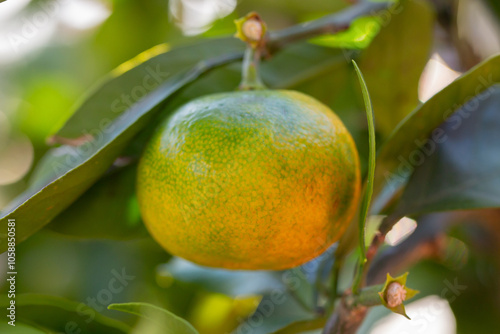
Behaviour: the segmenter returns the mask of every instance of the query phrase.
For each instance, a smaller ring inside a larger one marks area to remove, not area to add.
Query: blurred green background
[[[9,0],[0,4],[0,209],[25,189],[33,167],[48,149],[46,138],[60,127],[84,94],[117,66],[157,44],[166,43],[172,46],[234,33],[233,20],[253,10],[261,14],[272,31],[346,8],[354,1],[334,0],[170,0]],[[230,272],[200,268],[178,259],[173,259],[148,236],[128,241],[86,240],[65,237],[45,229],[17,247],[18,270],[17,293],[37,293],[59,296],[90,305],[95,298],[102,313],[125,321],[134,327],[134,333],[149,333],[148,324],[132,316],[103,309],[111,302],[143,301],[161,306],[187,319],[202,333],[230,333],[240,326],[240,332],[245,333],[248,318],[271,290],[283,293],[284,302],[251,333],[268,333],[294,320],[307,319],[311,315],[299,305],[312,291],[313,271],[306,266],[286,272]],[[374,35],[381,31],[370,46],[344,44],[346,48],[367,48],[360,54],[360,63],[374,98],[375,109],[392,108],[377,124],[379,138],[386,138],[395,124],[420,102],[426,100],[462,73],[500,50],[500,8],[496,0],[437,0],[427,2],[432,16],[406,15],[404,19],[364,32]],[[456,249],[443,261],[421,263],[411,270],[410,283],[423,292],[413,309],[418,321],[410,325],[379,308],[372,312],[361,331],[377,333],[455,333],[457,321],[461,333],[489,332],[498,327],[499,292],[498,287],[499,227],[482,229],[476,224],[456,230]],[[293,87],[314,96],[333,107],[353,133],[364,164],[367,156],[367,133],[360,93],[351,89],[356,82],[353,72],[333,65],[312,80],[300,82]],[[106,289],[115,272],[123,271],[134,277],[124,289],[107,299]],[[494,210],[488,217],[466,216],[470,220],[488,226],[500,216]],[[467,288],[451,294],[443,292],[449,282],[457,281]],[[342,45],[342,41],[323,39],[314,42],[320,45]],[[4,293],[7,288],[3,268],[0,272],[0,290]],[[302,282],[299,289],[291,294],[288,285],[296,280]],[[6,268],[6,253],[0,255],[0,267]],[[470,248],[477,240],[488,241],[479,248]]]

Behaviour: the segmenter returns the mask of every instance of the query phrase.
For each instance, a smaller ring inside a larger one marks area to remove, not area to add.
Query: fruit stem
[[[382,284],[380,285],[376,285],[364,288],[360,290],[358,294],[350,294],[345,297],[347,306],[348,305],[349,308],[353,308],[359,306],[364,306],[368,307],[375,306],[383,304],[379,293],[383,288],[385,286]]]
[[[267,29],[265,24],[257,13],[252,12],[244,17],[235,21],[237,28],[237,32],[235,36],[239,38],[247,44],[247,48],[245,52],[242,67],[242,80],[239,86],[239,90],[251,90],[264,89],[266,88],[260,77],[259,68],[262,51],[264,49]]]
[[[259,71],[260,59],[260,50],[251,47],[247,47],[244,57],[242,67],[242,80],[239,86],[239,90],[253,90],[264,89],[266,88],[262,81],[260,77]]]

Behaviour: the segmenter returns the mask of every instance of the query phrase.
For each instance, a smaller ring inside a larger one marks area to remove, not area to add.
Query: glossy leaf
[[[150,121],[154,110],[169,96],[207,71],[213,68],[241,58],[241,52],[235,51],[229,54],[227,49],[219,48],[214,48],[214,57],[197,63],[193,63],[191,69],[170,77],[159,86],[146,97],[134,104],[113,121],[102,118],[98,125],[99,131],[93,134],[91,140],[76,147],[65,145],[52,150],[45,158],[43,172],[30,188],[13,201],[2,213],[0,224],[4,229],[9,219],[16,219],[16,242],[21,242],[52,220],[59,213],[66,208],[84,192],[110,167],[113,162],[129,143],[132,138]],[[4,234],[0,239],[0,250],[5,251],[7,247],[7,239]]]
[[[373,205],[373,211],[379,212],[401,187],[406,183],[409,176],[414,170],[420,150],[420,148],[429,136],[438,142],[442,135],[439,130],[434,130],[445,120],[470,99],[484,91],[492,90],[491,86],[500,81],[500,56],[496,56],[478,65],[457,79],[422,105],[417,108],[402,122],[398,126],[378,152],[375,179],[375,193],[379,193],[377,200]]]
[[[396,210],[397,213],[404,214],[426,213],[440,211],[476,209],[500,207],[500,115],[497,110],[500,103],[500,84],[496,84],[486,91],[469,100],[433,132],[441,134],[436,142],[432,137],[423,142],[422,148],[416,156],[419,162],[410,178]]]
[[[153,305],[145,303],[124,303],[120,304],[112,304],[108,306],[108,309],[115,310],[132,314],[142,317],[156,324],[158,329],[158,330],[162,329],[161,333],[168,334],[197,334],[198,332],[194,327],[185,320],[166,310]]]
[[[16,296],[16,321],[25,322],[46,330],[59,333],[76,332],[82,333],[122,334],[130,332],[130,327],[124,323],[104,316],[86,305],[82,303],[75,302],[62,298],[54,296],[34,294],[21,294]],[[9,300],[6,295],[1,297],[0,302],[2,308],[7,307]]]
[[[115,119],[134,104],[140,101],[170,78],[190,69],[195,64],[221,54],[233,52],[239,52],[244,49],[244,44],[234,38],[222,38],[202,41],[196,44],[173,48],[167,44],[162,44],[144,52],[124,63],[114,70],[85,97],[72,115],[54,135],[58,137],[74,140],[88,134],[98,132],[103,121],[109,122]]]

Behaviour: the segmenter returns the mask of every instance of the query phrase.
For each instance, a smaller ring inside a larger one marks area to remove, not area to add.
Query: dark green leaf
[[[415,155],[416,168],[407,185],[396,210],[400,214],[410,214],[454,210],[500,207],[500,116],[498,109],[500,102],[500,85],[498,84],[469,100],[432,133],[440,133],[439,137],[435,136],[423,141],[421,149]]]
[[[166,81],[173,77],[190,69],[197,63],[221,54],[241,51],[244,47],[243,43],[234,38],[223,38],[203,41],[197,44],[180,47],[167,51],[172,48],[166,44],[159,45],[142,53],[120,66],[108,75],[104,82],[99,84],[86,96],[73,114],[57,132],[55,136],[73,140],[89,134],[99,132],[102,122],[110,122],[129,109],[134,104],[140,101]]]
[[[377,130],[385,135],[389,135],[400,121],[418,105],[418,87],[419,79],[430,55],[434,25],[434,17],[433,10],[427,2],[419,0],[410,1],[406,0],[381,13],[382,29],[367,49],[364,50],[358,63],[364,74],[368,88],[371,94],[374,109],[377,113]]]
[[[412,112],[396,129],[378,152],[375,180],[375,192],[380,194],[374,205],[374,211],[379,211],[406,182],[408,177],[413,172],[422,145],[429,136],[439,139],[439,131],[434,130],[460,107],[473,97],[488,89],[496,83],[500,82],[500,56],[496,56],[480,64],[463,75]]]
[[[194,327],[185,320],[166,310],[153,305],[145,303],[124,303],[120,304],[112,304],[108,306],[108,309],[134,314],[144,318],[156,324],[158,329],[162,329],[161,333],[168,334],[197,334],[198,332]]]
[[[339,50],[331,49],[308,44],[309,43],[296,43],[274,56],[268,61],[261,64],[261,76],[266,85],[273,89],[285,88],[289,88],[311,79],[322,75],[327,71],[335,67],[340,63],[344,63],[347,66],[343,53]]]
[[[118,173],[112,173],[107,177],[98,181],[75,202],[54,219],[47,227],[51,230],[65,235],[83,238],[129,239],[148,235],[142,222],[135,192],[136,164],[124,168]]]
[[[16,320],[30,324],[44,330],[46,329],[58,333],[77,332],[79,328],[81,333],[121,334],[130,332],[130,327],[122,322],[104,316],[82,303],[73,302],[63,298],[53,296],[34,294],[22,294],[16,296]],[[3,310],[9,303],[7,296],[2,296],[0,300]]]
[[[93,139],[76,147],[65,145],[48,152],[42,172],[29,189],[12,202],[2,213],[0,224],[6,231],[8,219],[16,219],[16,242],[21,242],[52,220],[59,213],[66,208],[94,183],[111,165],[116,158],[124,149],[130,141],[152,118],[154,110],[169,96],[207,71],[213,68],[241,58],[241,51],[235,51],[234,45],[229,48],[216,47],[216,42],[212,41],[213,57],[197,63],[193,63],[191,69],[177,74],[169,78],[160,85],[145,98],[134,104],[113,121],[102,117],[96,128],[97,132],[91,134]],[[5,234],[0,239],[0,250],[6,251],[7,246],[7,239]],[[169,68],[167,61],[164,68]]]

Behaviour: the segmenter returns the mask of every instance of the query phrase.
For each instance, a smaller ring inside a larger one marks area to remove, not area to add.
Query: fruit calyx
[[[266,37],[267,29],[265,22],[261,19],[260,15],[255,12],[252,12],[241,18],[234,21],[236,25],[237,29],[235,36],[243,41],[253,48],[261,48],[264,46]]]

